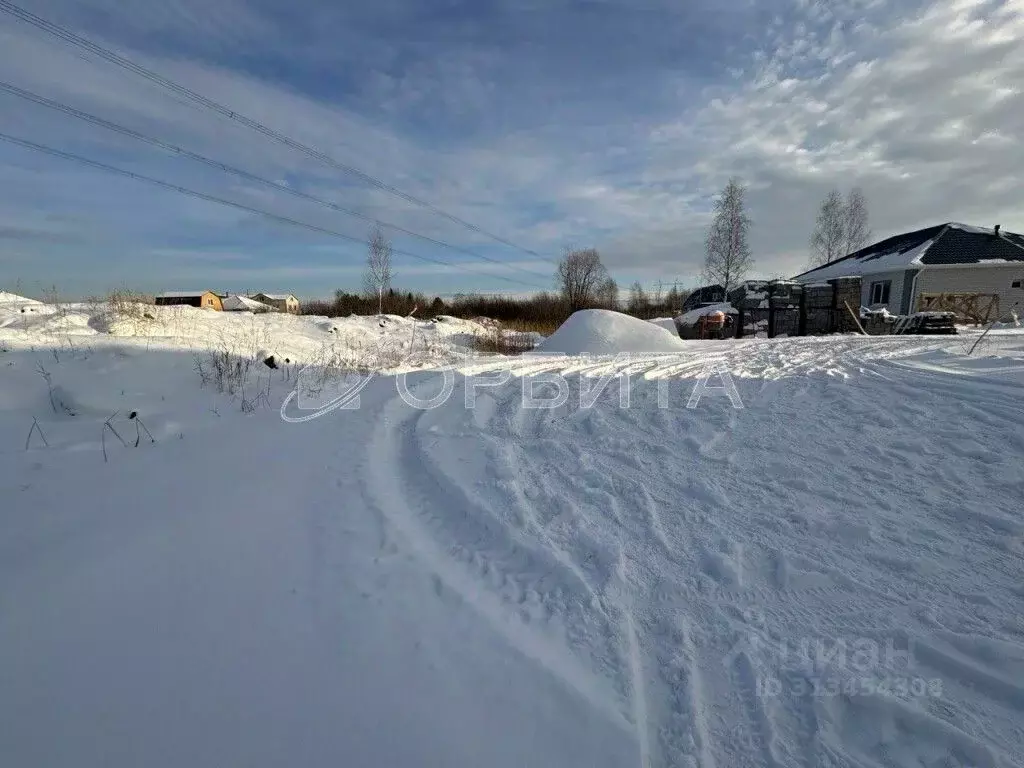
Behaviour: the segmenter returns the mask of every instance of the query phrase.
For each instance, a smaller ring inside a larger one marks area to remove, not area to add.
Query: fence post
[[[832,279],[828,281],[832,287],[831,303],[830,322],[829,333],[832,334],[838,332],[840,328],[840,314],[839,296],[840,292],[838,280]]]
[[[807,335],[807,292],[802,288],[800,293],[799,304],[798,335],[802,337]]]

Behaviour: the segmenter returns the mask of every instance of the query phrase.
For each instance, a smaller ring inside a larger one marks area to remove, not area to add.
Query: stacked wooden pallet
[[[893,328],[893,334],[957,334],[955,323],[956,315],[952,312],[932,312],[920,312],[907,316],[902,316],[898,318]]]

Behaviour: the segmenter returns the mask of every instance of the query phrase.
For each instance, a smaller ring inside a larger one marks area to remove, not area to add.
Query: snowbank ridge
[[[687,350],[686,343],[664,327],[617,312],[608,310],[593,309],[577,311],[551,336],[537,347],[536,352],[546,354],[604,354],[611,355],[623,353],[673,353]]]

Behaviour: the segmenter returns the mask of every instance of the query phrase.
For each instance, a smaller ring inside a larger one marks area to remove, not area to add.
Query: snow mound
[[[277,311],[273,307],[245,296],[239,295],[230,295],[222,300],[222,306],[224,311],[241,311],[264,312]]]
[[[0,291],[0,304],[36,305],[41,304],[42,302],[15,294],[7,292]]]
[[[701,317],[717,312],[721,312],[734,315],[738,314],[737,310],[728,303],[717,303],[695,309],[679,316],[678,321],[685,325],[691,325],[699,321]]]
[[[677,332],[674,320],[670,317],[664,318],[654,318],[647,321],[669,331],[674,335],[677,335]]]
[[[581,354],[656,353],[671,353],[685,350],[687,346],[678,336],[655,324],[614,311],[593,309],[576,312],[547,339],[536,348],[536,353]]]

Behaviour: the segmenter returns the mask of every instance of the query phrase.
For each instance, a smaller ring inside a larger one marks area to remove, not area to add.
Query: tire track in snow
[[[425,482],[441,495],[433,498],[421,488],[413,492],[410,483],[423,485],[425,480],[407,475],[423,458],[415,438],[416,427],[425,412],[412,409],[399,398],[394,398],[384,408],[370,442],[366,489],[369,504],[380,511],[416,555],[434,574],[440,582],[459,596],[522,653],[542,666],[617,727],[628,730],[630,726],[622,714],[608,683],[579,661],[554,639],[522,622],[492,587],[481,585],[479,568],[470,568],[466,561],[453,556],[451,543],[439,538],[435,526],[445,527],[443,521],[431,523],[432,509],[442,509],[451,505],[446,495],[454,489],[438,487],[431,479]]]
[[[621,608],[623,615],[631,682],[631,700],[639,750],[639,768],[651,768],[651,753],[649,731],[647,692],[644,678],[645,674],[641,658],[640,646],[634,619],[628,608]]]
[[[738,371],[765,382],[747,412],[722,414],[710,409],[697,420],[679,411],[622,415],[611,405],[592,419],[561,412],[524,412],[510,396],[500,400],[497,416],[477,426],[510,447],[510,471],[531,480],[508,498],[521,510],[527,538],[566,574],[576,571],[577,612],[562,598],[553,603],[559,619],[571,623],[605,622],[616,640],[617,671],[602,646],[595,657],[578,657],[579,646],[561,650],[592,675],[621,682],[617,710],[636,733],[638,761],[645,766],[778,766],[832,761],[836,765],[855,765],[840,747],[828,718],[819,719],[808,700],[759,697],[757,678],[785,672],[772,654],[744,653],[723,666],[723,638],[747,632],[745,611],[757,607],[764,615],[766,637],[903,637],[914,622],[913,601],[927,596],[924,581],[898,575],[909,566],[894,556],[890,531],[901,532],[908,520],[892,505],[870,515],[842,503],[856,483],[858,461],[852,452],[820,450],[831,443],[829,434],[810,434],[803,457],[816,470],[832,461],[853,467],[822,483],[780,466],[774,458],[779,441],[793,441],[799,450],[802,434],[793,424],[831,424],[862,443],[868,467],[879,468],[885,458],[871,439],[849,428],[875,411],[870,406],[895,384],[909,395],[924,388],[934,398],[949,397],[947,382],[933,388],[881,362],[910,348],[907,344],[853,341],[809,346],[749,344],[730,359]],[[605,583],[609,542],[602,537],[613,533],[630,571],[617,592]],[[705,360],[660,361],[642,374],[648,381],[669,370],[684,376],[700,370]],[[683,434],[695,447],[684,460],[657,449],[659,434]],[[482,555],[515,579],[520,563],[505,559],[502,544]],[[979,409],[1003,408],[1006,398],[994,393],[971,401]],[[725,429],[734,442],[708,448],[702,436]],[[686,627],[685,640],[660,628],[667,615]],[[465,531],[442,526],[430,531],[441,543]],[[899,430],[911,424],[896,413],[884,429]],[[577,364],[584,376],[618,369]],[[991,539],[989,531],[966,534],[979,547]],[[531,371],[560,370],[551,361],[529,365]],[[770,495],[769,516],[760,513],[757,500]],[[969,417],[998,430],[995,418]],[[720,554],[725,564],[709,570],[705,565]],[[1009,571],[1013,553],[1006,551],[999,562]],[[955,537],[956,519],[940,528]],[[875,562],[866,557],[876,550],[888,556]],[[588,526],[600,526],[602,536],[590,537]],[[447,489],[455,479],[433,478]],[[583,644],[598,640],[584,633]],[[471,581],[479,572],[468,566]],[[904,450],[894,443],[885,450]]]
[[[573,511],[589,518],[605,516],[603,526],[615,521],[619,552],[614,578],[599,599],[616,623],[621,641],[621,661],[626,683],[625,689],[637,739],[638,761],[644,768],[679,765],[679,758],[698,768],[713,768],[716,764],[709,746],[714,739],[704,717],[694,651],[677,661],[673,649],[648,631],[657,616],[651,616],[650,579],[660,568],[681,569],[691,566],[696,557],[678,553],[662,523],[659,507],[636,468],[621,463],[627,457],[614,453],[589,453],[587,448],[555,430],[548,435],[548,414],[517,412],[509,399],[497,411],[512,410],[495,426],[510,425],[513,438],[550,441],[564,448],[559,454],[545,457],[541,466],[530,466],[531,455],[521,454],[520,474],[533,478],[536,490],[554,489],[559,495],[590,499],[596,505]],[[577,557],[584,553],[559,541],[573,529],[555,525],[557,518],[545,525],[546,544]],[[616,477],[614,493],[588,493],[588,483],[603,477]],[[642,567],[633,567],[633,557],[641,557]],[[729,426],[735,426],[735,413],[729,412]],[[524,509],[530,502],[520,496]]]
[[[765,768],[783,768],[776,755],[775,732],[765,701],[765,696],[760,690],[759,680],[763,679],[759,674],[754,662],[747,651],[742,651],[736,655],[733,667],[737,678],[737,686],[743,694],[744,711],[754,744],[760,753],[761,761]]]

